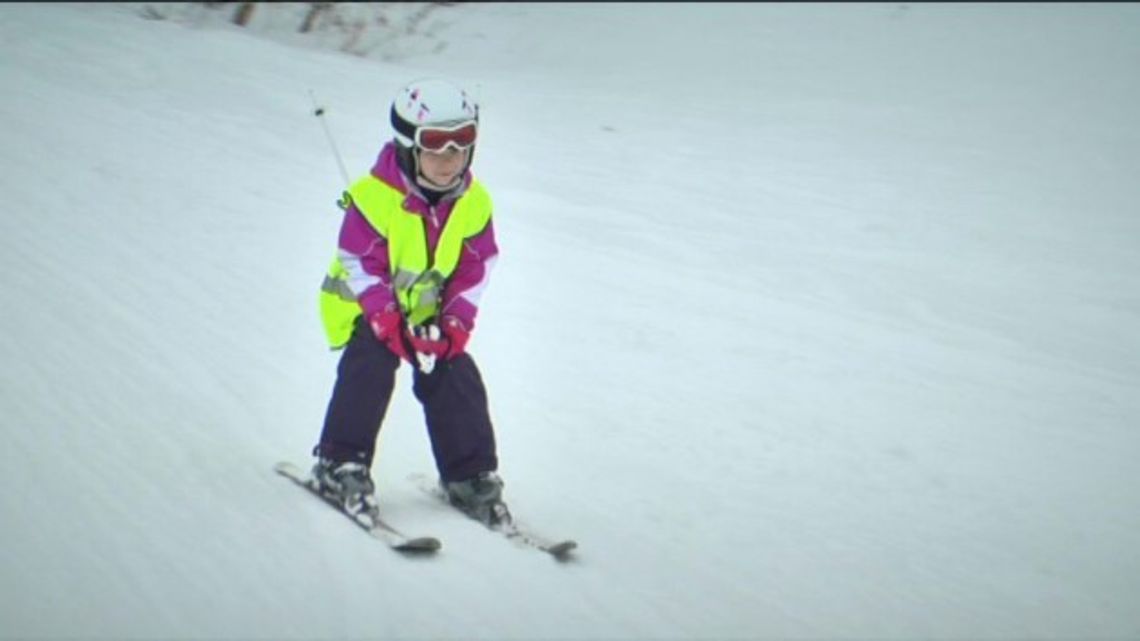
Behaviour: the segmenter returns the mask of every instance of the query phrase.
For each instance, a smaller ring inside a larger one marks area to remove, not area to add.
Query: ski
[[[560,540],[548,538],[523,526],[513,519],[507,525],[493,526],[478,520],[451,504],[448,500],[445,493],[436,480],[422,474],[414,474],[409,476],[410,480],[422,491],[467,517],[480,523],[489,530],[502,535],[507,539],[522,547],[532,548],[549,554],[559,561],[567,561],[573,558],[570,553],[577,548],[577,542],[569,539]]]
[[[355,514],[347,511],[337,500],[321,492],[310,474],[290,462],[279,462],[274,467],[275,471],[322,500],[355,523],[375,538],[381,540],[393,550],[410,553],[434,553],[442,547],[439,539],[432,537],[408,537],[381,518],[378,508],[374,506],[367,510]]]

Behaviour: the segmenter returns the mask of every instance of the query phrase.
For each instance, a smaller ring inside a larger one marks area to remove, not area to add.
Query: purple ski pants
[[[490,419],[486,391],[476,364],[469,354],[462,354],[450,360],[437,360],[434,370],[428,375],[414,368],[413,392],[423,408],[428,432],[438,472],[444,482],[464,480],[484,471],[495,471],[498,466],[493,426]],[[319,443],[314,449],[314,454],[340,461],[357,461],[371,466],[377,437],[393,393],[397,369],[402,361],[376,338],[362,318],[358,318],[354,331],[342,354]]]

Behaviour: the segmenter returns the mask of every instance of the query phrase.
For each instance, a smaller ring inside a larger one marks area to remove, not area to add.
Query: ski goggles
[[[468,149],[475,143],[477,134],[477,125],[475,121],[466,121],[450,127],[436,126],[422,126],[416,129],[414,141],[417,147],[432,152],[440,152],[445,150],[448,146],[452,146],[461,151]]]

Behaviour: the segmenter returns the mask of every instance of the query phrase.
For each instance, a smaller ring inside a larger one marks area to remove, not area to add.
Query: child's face
[[[449,185],[458,178],[459,174],[465,166],[468,158],[469,148],[461,151],[451,146],[439,152],[433,152],[425,150],[420,150],[420,172],[430,182],[440,187]]]

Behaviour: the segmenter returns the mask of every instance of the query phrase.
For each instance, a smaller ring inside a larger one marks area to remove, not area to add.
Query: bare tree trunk
[[[300,33],[309,33],[313,28],[318,17],[334,3],[330,2],[311,2],[309,11],[306,16],[299,30]]]
[[[247,25],[252,15],[256,5],[255,2],[247,1],[242,3],[233,20],[233,23],[243,27]]]
[[[346,25],[348,36],[346,40],[342,45],[341,50],[356,55],[363,55],[363,53],[355,49],[357,44],[366,28],[366,21],[358,19],[353,22]]]

